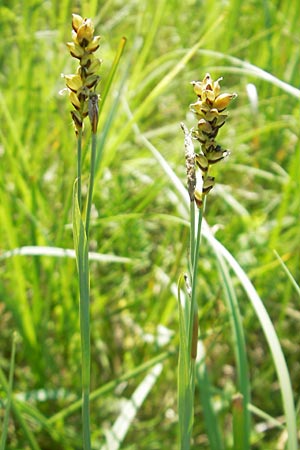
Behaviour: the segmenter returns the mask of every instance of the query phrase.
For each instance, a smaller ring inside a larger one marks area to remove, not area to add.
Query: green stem
[[[78,213],[77,219],[75,214],[75,223],[78,219],[77,228],[75,232],[76,237],[75,242],[75,247],[77,255],[78,274],[79,282],[79,308],[80,326],[81,348],[82,406],[82,424],[83,450],[91,450],[90,423],[90,373],[91,359],[90,336],[90,280],[89,269],[88,246],[88,229],[85,228],[82,217],[81,179],[82,175],[82,131],[78,133],[77,148],[77,191]],[[87,212],[89,218],[90,212],[90,205]],[[88,206],[91,202],[90,197],[88,199]],[[91,194],[91,188],[89,188],[89,197]],[[75,204],[73,209],[76,211]]]
[[[89,241],[89,232],[90,220],[92,201],[93,192],[95,176],[95,172],[96,166],[95,167],[96,153],[96,134],[92,132],[92,142],[91,155],[90,176],[88,198],[86,216],[86,222],[85,226],[86,230],[87,241]]]
[[[189,254],[190,260],[190,272],[192,275],[192,269],[194,266],[195,246],[195,201],[191,201],[190,204],[190,256]]]
[[[96,146],[96,134],[92,132],[91,154],[90,173],[90,177],[87,204],[85,228],[86,241],[83,256],[82,274],[83,286],[82,285],[83,290],[80,295],[80,316],[81,328],[82,350],[82,400],[83,436],[84,450],[90,450],[91,446],[90,439],[90,362],[91,358],[90,353],[90,300],[89,277],[89,263],[88,259],[89,237],[89,232],[91,211],[95,174]]]
[[[79,210],[81,211],[82,204],[81,191],[81,169],[82,163],[81,165],[82,153],[82,130],[80,130],[78,135],[77,142],[77,188],[78,198]]]
[[[84,243],[79,250],[80,255],[79,258],[79,273],[80,295],[80,322],[81,342],[82,376],[82,411],[83,433],[83,450],[90,450],[91,446],[90,437],[90,371],[90,305],[89,273],[88,252],[87,242],[82,239],[79,240]],[[80,232],[84,233],[83,225]]]
[[[198,223],[196,240],[194,240],[194,253],[192,253],[192,248],[190,253],[195,255],[192,259],[192,275],[191,286],[192,284],[191,301],[190,315],[189,326],[189,338],[188,345],[189,353],[191,352],[193,329],[194,318],[198,313],[198,308],[196,298],[197,276],[198,263],[199,259],[199,253],[201,238],[201,230],[203,214],[203,210],[199,208],[198,217]]]
[[[186,348],[187,348],[188,380],[188,386],[184,391],[184,398],[183,402],[185,413],[185,417],[183,431],[181,434],[181,450],[189,450],[190,448],[193,424],[194,406],[194,401],[196,366],[195,364],[196,360],[198,336],[198,307],[196,298],[197,278],[197,273],[199,257],[199,252],[201,240],[201,230],[203,214],[203,210],[201,208],[198,212],[198,221],[197,232],[195,227],[196,217],[196,211],[195,202],[191,202],[190,207],[190,257],[191,293],[191,298],[188,321],[187,343]],[[179,384],[184,383],[184,380],[179,380]]]
[[[9,418],[11,410],[12,402],[13,380],[15,365],[16,340],[16,335],[14,332],[13,336],[12,345],[12,349],[10,365],[9,376],[9,381],[7,387],[7,401],[6,408],[4,416],[3,425],[3,430],[0,444],[0,448],[1,450],[5,450],[6,446],[7,435],[9,426]]]

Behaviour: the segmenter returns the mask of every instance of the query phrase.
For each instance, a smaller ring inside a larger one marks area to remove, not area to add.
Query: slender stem
[[[198,221],[197,234],[194,246],[194,257],[192,261],[192,282],[191,305],[190,311],[189,330],[189,340],[188,344],[189,354],[191,351],[193,331],[194,318],[197,314],[198,308],[196,298],[197,276],[198,263],[199,259],[199,253],[201,238],[201,230],[203,213],[202,209],[199,209],[198,217]]]
[[[96,140],[94,135],[92,135],[91,172],[89,188],[85,227],[81,219],[78,240],[78,250],[77,248],[78,260],[79,288],[80,292],[80,322],[81,344],[81,358],[82,380],[82,417],[83,439],[83,450],[91,450],[90,425],[90,363],[91,359],[90,354],[90,298],[89,275],[88,245],[89,243],[89,225],[91,210],[92,196],[94,181],[95,152],[96,146]],[[82,214],[82,185],[81,181],[82,175],[82,131],[78,133],[77,150],[77,188],[78,202],[80,214]]]
[[[82,351],[82,398],[83,438],[84,450],[90,450],[91,446],[90,437],[90,362],[91,359],[90,354],[90,301],[89,278],[89,263],[88,258],[89,236],[89,231],[91,211],[95,174],[96,144],[96,134],[92,133],[91,153],[90,176],[87,205],[85,226],[86,244],[83,254],[82,274],[83,284],[83,290],[80,296],[80,306],[81,311],[80,315],[81,327]]]
[[[181,450],[189,450],[190,448],[191,438],[193,425],[194,405],[194,399],[196,372],[196,364],[198,333],[198,307],[196,298],[197,278],[197,273],[199,257],[199,253],[201,238],[201,230],[203,213],[202,209],[198,210],[198,218],[197,231],[196,228],[196,210],[195,203],[193,200],[190,205],[190,265],[191,287],[191,298],[188,322],[188,333],[187,351],[189,378],[188,382],[190,386],[184,392],[184,401],[186,416],[185,426],[181,437]]]
[[[78,255],[79,281],[80,295],[80,323],[81,345],[82,395],[82,411],[83,433],[83,450],[90,450],[91,446],[90,437],[90,402],[89,398],[90,390],[90,311],[90,297],[89,274],[88,245],[83,224],[81,221],[80,231]]]
[[[86,215],[86,224],[85,224],[87,240],[89,241],[89,230],[90,220],[92,201],[93,192],[95,176],[95,171],[96,149],[96,133],[92,133],[92,142],[91,155],[90,176],[88,199]]]
[[[81,165],[82,153],[82,130],[80,130],[78,135],[77,142],[77,187],[78,199],[79,209],[81,212],[82,204],[81,185],[81,169],[82,163]]]
[[[83,389],[82,401],[83,401],[82,406],[82,410],[83,430],[83,449],[86,450],[90,450],[91,448],[90,433],[90,414],[89,389],[85,389],[84,391]]]
[[[192,268],[194,267],[195,247],[195,201],[191,201],[190,204],[190,252],[189,256],[190,260],[189,262],[190,266],[190,272],[192,275]]]
[[[17,336],[14,332],[12,342],[12,350],[10,364],[9,376],[9,380],[7,386],[6,385],[7,391],[7,401],[6,408],[4,416],[3,425],[3,430],[1,438],[0,447],[1,450],[5,450],[6,446],[7,436],[9,425],[9,418],[11,410],[12,403],[13,379],[14,376],[15,362],[16,344]]]

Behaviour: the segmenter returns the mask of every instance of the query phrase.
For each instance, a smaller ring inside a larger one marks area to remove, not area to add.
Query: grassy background
[[[73,247],[71,224],[71,197],[76,168],[76,145],[67,98],[58,94],[65,85],[60,73],[74,73],[75,65],[65,46],[71,35],[71,12],[94,18],[97,32],[103,37],[98,53],[103,60],[100,91],[104,87],[121,36],[127,37],[126,50],[102,113],[99,128],[105,141],[104,152],[98,166],[91,231],[91,251],[128,257],[131,262],[93,262],[91,266],[92,318],[92,390],[107,386],[92,404],[92,448],[101,448],[105,437],[124,404],[144,378],[143,364],[156,356],[164,360],[163,370],[131,425],[121,448],[130,450],[177,449],[177,386],[178,311],[174,288],[181,273],[186,270],[188,241],[187,213],[180,197],[142,138],[149,139],[185,184],[183,137],[179,125],[182,120],[190,127],[196,125],[188,107],[195,99],[190,81],[200,79],[209,71],[214,79],[223,76],[223,88],[240,96],[230,107],[230,119],[220,133],[219,142],[231,150],[231,156],[216,168],[217,186],[208,197],[207,218],[218,239],[233,255],[251,278],[273,321],[285,354],[297,403],[300,389],[299,297],[272,251],[278,252],[295,278],[299,280],[300,204],[299,91],[290,88],[299,87],[300,31],[300,5],[298,1],[200,1],[133,1],[128,2],[6,1],[0,2],[0,199],[0,220],[1,252],[25,246]],[[0,260],[0,366],[8,379],[13,329],[21,336],[17,346],[13,392],[17,394],[13,419],[9,422],[8,449],[81,449],[80,408],[63,418],[50,419],[80,397],[80,342],[75,259],[44,256],[14,256]],[[232,447],[231,416],[231,398],[235,391],[235,368],[229,318],[214,255],[204,240],[200,262],[200,322],[207,353],[207,361],[226,449]],[[283,413],[277,378],[263,333],[245,293],[236,285],[243,320],[250,368],[253,405],[280,421]],[[284,449],[285,436],[281,429],[254,415],[252,449]],[[201,407],[197,399],[195,410],[194,448],[208,448]],[[250,82],[256,86],[259,101],[258,112],[252,108],[246,88]],[[200,47],[183,66],[177,65],[197,42]],[[274,79],[266,80],[262,73],[252,71],[247,62],[273,75]],[[165,344],[160,340],[162,325],[170,340]],[[122,376],[129,378],[116,386],[108,383]],[[2,389],[0,401],[7,397]]]

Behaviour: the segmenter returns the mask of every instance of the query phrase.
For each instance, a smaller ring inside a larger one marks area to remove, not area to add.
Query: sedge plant
[[[197,292],[198,265],[201,240],[201,228],[206,202],[206,197],[213,187],[216,179],[211,175],[211,167],[229,155],[229,151],[224,149],[215,141],[219,130],[225,124],[227,117],[226,108],[237,94],[221,93],[220,84],[221,78],[215,81],[211,78],[210,74],[206,74],[203,81],[193,81],[192,84],[198,100],[189,106],[197,119],[197,126],[190,130],[181,122],[181,126],[185,137],[185,154],[187,177],[187,188],[190,200],[190,233],[189,256],[189,273],[181,277],[179,284],[179,310],[180,344],[178,368],[178,405],[179,415],[180,449],[185,450],[190,449],[194,417],[194,395],[196,379],[196,364],[199,330]],[[183,282],[189,300],[183,301],[181,297],[180,288]],[[195,142],[199,148],[195,150]]]
[[[84,450],[89,450],[91,446],[90,437],[90,358],[90,293],[89,270],[89,256],[88,252],[90,236],[90,220],[95,174],[96,146],[96,137],[99,114],[98,110],[99,94],[95,91],[100,79],[98,72],[102,61],[93,54],[99,47],[100,36],[94,36],[94,27],[91,19],[83,19],[80,15],[73,14],[72,27],[72,42],[66,43],[71,55],[79,61],[79,65],[75,74],[64,76],[70,100],[74,108],[71,113],[77,140],[77,177],[74,184],[73,199],[73,232],[78,274],[79,288],[79,304],[81,347],[82,387],[82,411],[83,445]],[[82,197],[82,140],[85,117],[89,117],[91,128],[91,139],[90,172],[87,198],[85,207]]]

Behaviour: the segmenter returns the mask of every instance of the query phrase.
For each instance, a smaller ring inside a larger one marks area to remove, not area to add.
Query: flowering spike
[[[69,92],[69,97],[74,109],[71,113],[75,129],[76,135],[83,129],[83,123],[86,116],[89,115],[93,134],[96,132],[98,120],[98,102],[100,97],[95,91],[96,87],[99,82],[100,78],[97,72],[101,64],[101,60],[95,57],[94,53],[99,47],[100,36],[94,36],[94,26],[92,20],[88,18],[83,18],[79,15],[73,13],[72,18],[72,38],[73,42],[67,42],[67,48],[69,49],[71,56],[79,60],[79,65],[75,74],[69,75],[64,75],[66,82],[67,89]]]
[[[221,93],[220,85],[221,77],[214,82],[209,73],[207,73],[202,81],[192,81],[191,83],[198,100],[189,107],[198,118],[197,129],[190,130],[190,135],[200,143],[200,153],[189,152],[194,153],[194,160],[190,159],[188,174],[188,188],[191,200],[195,200],[198,207],[201,208],[203,204],[203,199],[210,191],[214,185],[214,177],[209,175],[210,166],[217,163],[229,155],[229,151],[223,150],[221,146],[217,144],[215,140],[219,130],[224,124],[227,118],[227,113],[224,112],[232,99],[236,98],[237,94]],[[193,185],[189,184],[189,174],[194,172],[194,179],[197,181]],[[189,132],[181,124],[186,137]],[[198,175],[199,170],[195,172],[195,167],[199,167],[201,175]],[[194,164],[193,168],[190,164]],[[194,192],[190,192],[192,188]]]

